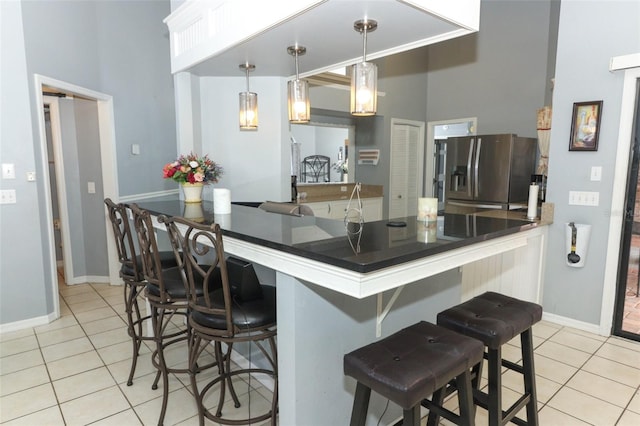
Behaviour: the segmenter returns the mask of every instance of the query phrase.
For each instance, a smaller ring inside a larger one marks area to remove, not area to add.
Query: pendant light
[[[257,93],[250,92],[249,87],[249,72],[255,70],[255,65],[247,63],[239,65],[239,68],[245,71],[246,75],[246,92],[239,92],[239,125],[241,130],[257,130],[258,126]]]
[[[354,29],[363,35],[363,58],[362,62],[353,65],[351,71],[351,95],[350,110],[352,115],[361,116],[368,116],[376,114],[377,106],[377,66],[373,63],[366,61],[366,55],[367,33],[375,31],[377,27],[377,21],[364,19],[354,22]]]
[[[308,123],[310,120],[310,113],[309,90],[307,80],[299,80],[299,74],[298,57],[306,53],[306,48],[296,44],[295,46],[289,46],[286,51],[291,55],[295,57],[295,80],[289,81],[288,84],[288,109],[289,121],[292,123]]]

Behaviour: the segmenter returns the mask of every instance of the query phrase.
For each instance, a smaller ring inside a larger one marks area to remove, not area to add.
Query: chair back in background
[[[126,207],[123,203],[116,204],[109,197],[104,200],[108,210],[108,215],[112,225],[117,249],[118,257],[121,264],[120,275],[125,280],[138,282],[143,281],[143,272],[137,262],[134,242],[134,238],[127,215]]]
[[[172,301],[165,288],[163,277],[163,269],[152,220],[149,212],[138,207],[136,203],[129,206],[133,214],[133,221],[138,241],[144,276],[148,283],[159,288],[159,297],[147,292],[147,297],[151,298],[157,298],[156,302],[163,303],[171,303]]]

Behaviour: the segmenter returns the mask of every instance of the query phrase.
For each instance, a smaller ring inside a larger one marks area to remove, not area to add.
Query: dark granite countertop
[[[525,220],[453,214],[447,214],[438,217],[438,221],[425,224],[417,221],[415,216],[392,220],[406,223],[405,227],[391,227],[388,220],[364,223],[359,234],[359,224],[350,224],[348,233],[344,221],[306,216],[301,217],[270,213],[248,205],[232,204],[231,215],[213,215],[213,202],[205,201],[199,204],[186,204],[175,198],[164,197],[157,199],[146,199],[137,201],[138,207],[149,210],[153,215],[182,216],[207,224],[218,222],[221,226],[224,236],[263,246],[361,273],[367,273],[488,240],[534,228],[538,223]]]

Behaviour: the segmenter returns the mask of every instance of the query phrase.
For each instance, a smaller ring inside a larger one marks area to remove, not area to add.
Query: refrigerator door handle
[[[475,154],[474,167],[474,177],[473,182],[474,194],[474,198],[477,198],[479,195],[479,162],[481,150],[481,138],[477,138],[477,146]]]
[[[471,179],[471,168],[475,147],[475,139],[471,138],[470,142],[469,149],[467,164],[467,174],[466,178],[467,190],[467,195],[472,198],[472,185],[475,185]]]

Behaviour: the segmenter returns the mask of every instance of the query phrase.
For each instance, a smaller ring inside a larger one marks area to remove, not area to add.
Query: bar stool
[[[188,302],[190,291],[197,297],[203,297],[203,282],[197,279],[192,288],[187,288],[181,266],[167,269],[163,269],[150,213],[146,210],[140,209],[135,203],[129,206],[134,216],[134,226],[139,244],[146,283],[145,290],[145,295],[151,307],[151,319],[156,347],[152,355],[152,363],[157,370],[156,377],[152,385],[152,389],[157,389],[160,378],[162,378],[163,396],[162,404],[159,415],[158,426],[163,424],[167,408],[169,393],[169,374],[189,374],[193,369],[167,366],[164,352],[170,347],[174,347],[184,341],[186,347],[191,338],[191,329],[187,320],[188,314]],[[203,366],[196,365],[192,368],[198,372],[217,365],[216,361]],[[184,255],[174,246],[173,251],[176,261],[179,265]],[[211,288],[220,283],[210,282]],[[205,265],[200,265],[205,270],[210,269]]]
[[[540,320],[542,315],[542,306],[493,292],[487,292],[437,314],[437,324],[481,341],[487,348],[484,358],[488,360],[488,392],[479,391],[479,385],[482,369],[482,362],[474,367],[473,377],[474,391],[474,402],[488,410],[490,426],[504,425],[510,422],[522,425],[538,426],[537,402],[532,335],[532,326]],[[507,411],[502,411],[501,365],[523,375],[524,393]],[[523,365],[519,365],[510,361],[502,359],[501,349],[503,345],[520,334]],[[526,421],[515,416],[525,405],[527,417]],[[437,425],[437,417],[430,415],[429,425]]]
[[[132,340],[132,362],[126,386],[132,386],[140,349],[143,341],[148,340],[154,340],[153,336],[144,336],[143,327],[146,320],[150,319],[150,315],[143,315],[138,302],[139,297],[147,284],[144,277],[141,255],[137,253],[133,235],[127,214],[127,207],[122,203],[115,204],[109,197],[103,201],[107,207],[108,215],[112,225],[119,261],[121,265],[119,274],[124,283],[124,290],[125,310],[127,317],[127,327],[128,333]],[[159,255],[162,270],[177,267],[177,262],[173,251],[161,251]]]
[[[420,412],[421,402],[425,403],[427,407],[458,425],[474,425],[470,369],[482,360],[483,348],[482,342],[427,322],[422,321],[397,332],[388,337],[358,349],[344,356],[344,374],[357,379],[357,384],[351,418],[351,426],[365,426],[371,390],[375,391],[403,408],[403,425],[420,425]],[[458,390],[458,397],[460,412],[459,416],[436,403],[425,399],[439,389],[445,386],[450,380],[455,380]]]
[[[188,289],[188,322],[191,334],[189,340],[189,371],[192,389],[198,408],[200,426],[205,424],[205,418],[219,424],[244,425],[268,423],[275,426],[278,409],[278,385],[276,303],[276,287],[261,284],[258,292],[243,291],[231,285],[228,266],[231,262],[225,258],[222,234],[219,224],[201,224],[179,217],[159,216],[158,221],[165,224],[171,241],[182,248],[184,261],[181,267],[187,280]],[[257,413],[251,411],[251,400],[248,404],[248,417],[238,418],[238,413],[229,413],[231,402],[237,409],[241,405],[232,382],[233,377],[245,376],[249,384],[254,375],[265,375],[273,380],[273,389],[270,408]],[[197,363],[200,356],[213,342],[219,373],[200,388],[196,379],[196,373],[200,370]],[[265,362],[263,367],[249,363],[246,367],[232,368],[230,353],[235,344],[247,345],[250,362],[252,348],[256,347]],[[213,256],[210,268],[204,268],[198,264],[198,257]],[[210,407],[206,401],[213,393],[218,392],[218,406]],[[226,399],[227,388],[232,400]],[[235,282],[241,286],[248,283]],[[223,354],[223,343],[227,349]]]

